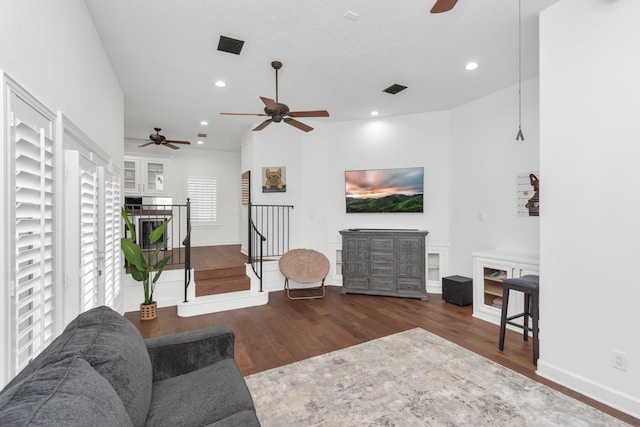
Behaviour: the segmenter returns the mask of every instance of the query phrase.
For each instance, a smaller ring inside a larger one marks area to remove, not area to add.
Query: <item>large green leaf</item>
[[[132,236],[131,239],[135,244],[136,242],[136,235],[135,230],[133,225],[129,219],[125,209],[124,206],[121,210],[121,215],[124,220],[127,227],[129,231],[129,234]]]
[[[165,266],[171,257],[172,256],[167,256],[154,265],[152,269],[157,270],[156,274],[155,274],[153,279],[153,283],[156,283],[160,276]]]
[[[133,279],[139,282],[143,282],[148,276],[148,272],[144,271],[141,271],[136,268],[132,263],[129,267],[129,270]]]
[[[150,260],[157,260],[158,256],[159,253],[167,248],[168,239],[165,239],[161,244],[157,244],[153,254]]]
[[[127,261],[131,264],[136,266],[138,270],[143,271],[148,271],[148,266],[141,250],[139,246],[130,239],[126,238],[121,238],[121,249]]]
[[[155,229],[151,232],[149,237],[151,242],[155,242],[161,238],[164,234],[169,222],[171,221],[172,217],[171,217],[164,221],[162,225]]]

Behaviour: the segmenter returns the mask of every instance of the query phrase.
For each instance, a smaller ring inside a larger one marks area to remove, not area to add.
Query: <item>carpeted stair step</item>
[[[233,292],[249,290],[251,286],[250,278],[244,274],[244,269],[241,275],[230,275],[218,277],[198,279],[196,273],[195,285],[196,283],[196,296],[202,296],[219,294]]]

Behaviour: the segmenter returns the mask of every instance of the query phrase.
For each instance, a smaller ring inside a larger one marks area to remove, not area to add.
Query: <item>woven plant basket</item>
[[[155,301],[150,304],[146,305],[144,304],[140,304],[140,319],[143,320],[152,320],[157,318],[157,304]]]

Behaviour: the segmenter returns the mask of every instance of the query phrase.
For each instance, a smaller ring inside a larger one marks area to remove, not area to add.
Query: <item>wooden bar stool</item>
[[[518,327],[523,329],[523,339],[528,342],[529,331],[533,333],[533,362],[536,366],[539,355],[539,339],[538,335],[539,329],[538,325],[539,317],[539,276],[535,275],[526,275],[519,278],[512,278],[504,279],[503,284],[503,290],[502,307],[500,329],[499,350],[503,352],[504,346],[505,334],[507,324]],[[508,308],[509,294],[511,290],[519,291],[524,294],[524,312],[511,316],[507,316]],[[521,325],[512,321],[523,316],[523,324]],[[531,317],[532,323],[531,328],[529,325],[529,317]]]

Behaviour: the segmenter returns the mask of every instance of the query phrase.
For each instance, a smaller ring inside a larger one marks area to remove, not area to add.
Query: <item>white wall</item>
[[[517,212],[517,175],[539,172],[539,144],[538,79],[533,79],[522,83],[522,129],[526,141],[516,141],[518,126],[518,84],[459,107],[451,111],[451,163],[449,172],[451,181],[451,232],[450,267],[452,273],[472,276],[472,252],[493,249],[521,252],[539,253],[539,217],[518,217]],[[545,204],[545,177],[541,176],[542,199]]]
[[[127,154],[155,159],[165,159],[168,163],[165,184],[166,193],[172,197],[174,204],[185,204],[187,196],[186,187],[186,176],[192,176],[215,177],[217,181],[218,202],[217,207],[218,221],[217,225],[204,225],[192,224],[192,246],[240,244],[240,234],[241,210],[240,206],[241,194],[241,185],[240,152],[220,151],[215,151],[186,146],[178,150],[172,150],[168,148],[154,145],[141,148],[139,141],[135,143],[125,143]]]
[[[253,133],[243,145],[243,167],[252,169],[252,191],[254,204],[293,204],[291,246],[313,248],[326,254],[333,266],[336,259],[331,246],[341,242],[339,230],[347,228],[410,228],[425,229],[430,232],[426,241],[428,245],[448,245],[449,241],[449,114],[441,112],[337,123],[305,120],[317,130],[305,133],[284,124],[272,124],[267,131]],[[344,170],[400,167],[425,167],[425,213],[419,214],[346,214]],[[286,166],[287,193],[261,193],[262,166]]]
[[[115,165],[121,165],[123,152],[123,128],[124,118],[123,95],[115,75],[83,1],[79,0],[62,0],[53,2],[46,0],[32,0],[26,1],[0,0],[0,67],[30,93],[53,111],[60,110],[76,125],[110,155]]]
[[[541,104],[541,173],[544,185],[541,213],[541,357],[537,373],[640,418],[640,337],[637,326],[640,300],[640,212],[638,166],[640,155],[640,50],[639,1],[563,0],[541,14],[540,70]],[[627,372],[612,368],[612,353],[615,349],[627,355]]]

